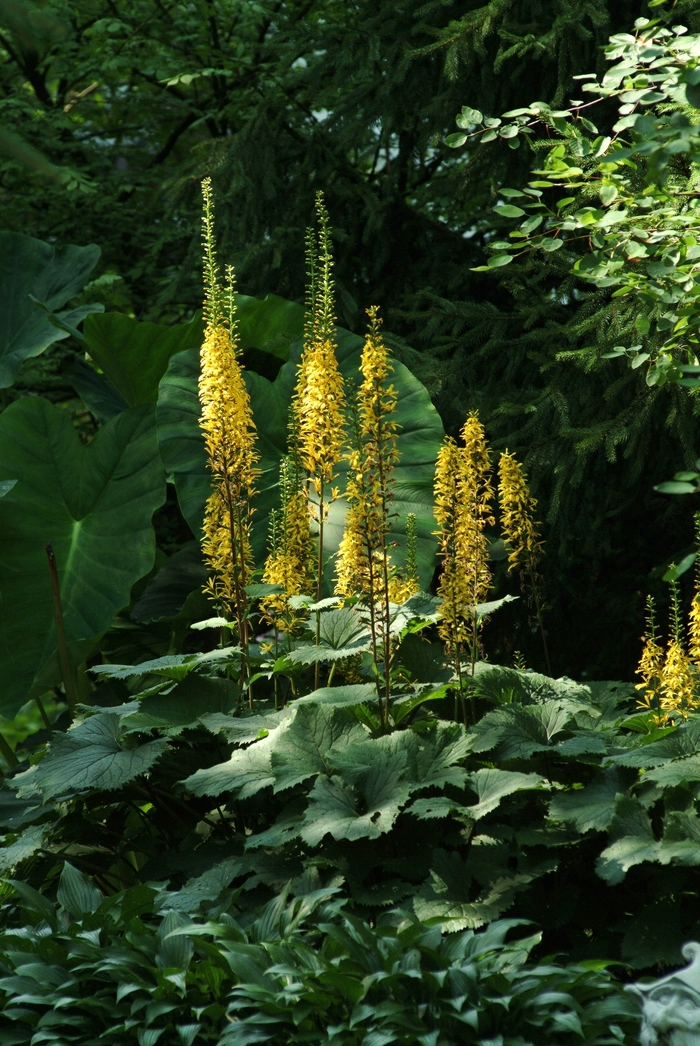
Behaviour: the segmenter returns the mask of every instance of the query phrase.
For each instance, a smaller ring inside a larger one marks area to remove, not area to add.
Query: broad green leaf
[[[350,745],[357,745],[367,740],[366,732],[348,711],[327,705],[309,704],[296,707],[294,717],[288,726],[277,733],[271,757],[271,764],[275,779],[274,791],[278,792],[291,787],[319,773],[331,773],[331,768],[326,759],[331,749],[334,755]]]
[[[127,402],[115,388],[111,385],[88,363],[77,354],[72,353],[62,361],[61,372],[78,394],[87,408],[102,423],[106,423],[129,406]]]
[[[191,674],[166,693],[151,694],[141,700],[137,711],[129,713],[122,718],[122,729],[125,733],[138,731],[161,730],[175,737],[185,729],[199,725],[201,715],[226,713],[234,707],[240,697],[240,691],[236,683],[226,678],[212,678]]]
[[[55,734],[44,760],[13,778],[13,786],[17,787],[19,796],[41,793],[44,799],[75,795],[85,790],[111,791],[119,789],[136,777],[147,772],[165,751],[166,743],[162,738],[132,748],[120,742],[120,716],[110,712],[100,712],[72,728],[66,734]]]
[[[190,594],[198,592],[206,582],[207,572],[202,559],[201,549],[198,543],[193,542],[176,551],[151,580],[131,612],[132,620],[145,623],[176,617],[183,609]],[[197,606],[206,614],[208,605],[204,594]]]
[[[572,822],[578,831],[584,834],[589,831],[604,831],[609,827],[614,816],[617,796],[625,791],[625,786],[620,773],[616,768],[611,768],[584,788],[556,794],[550,803],[549,816],[556,821]]]
[[[91,669],[92,673],[103,678],[121,680],[143,675],[154,675],[174,680],[182,680],[202,664],[229,659],[233,653],[238,652],[239,647],[225,647],[201,653],[170,655],[133,665],[111,664],[96,665]]]
[[[375,839],[391,829],[410,793],[410,786],[401,779],[400,770],[387,763],[384,753],[377,751],[374,765],[364,774],[356,789],[344,783],[341,777],[318,777],[310,794],[308,807],[300,835],[310,845],[317,846],[327,834],[337,840]]]
[[[644,862],[658,860],[661,845],[655,838],[649,816],[637,799],[622,796],[618,799],[616,811],[610,830],[612,842],[602,853],[596,862],[596,870],[598,875],[611,885],[622,882],[626,873],[631,867]]]
[[[182,351],[201,347],[204,325],[199,313],[188,323],[169,327],[138,321],[122,313],[112,312],[88,316],[83,325],[83,336],[90,354],[108,379],[130,407],[156,402],[159,382],[165,373],[170,357]]]
[[[195,796],[216,796],[229,792],[241,799],[248,797],[275,783],[271,762],[271,754],[274,743],[274,733],[246,748],[234,751],[229,760],[197,771],[184,780],[183,785]]]
[[[507,204],[492,208],[495,214],[499,216],[512,218],[524,216],[526,212],[523,209],[512,204]]]
[[[94,245],[84,247],[70,246],[60,249],[35,238],[14,232],[0,232],[0,300],[3,306],[0,321],[0,387],[6,388],[13,385],[22,362],[27,358],[37,356],[53,343],[67,337],[68,333],[53,324],[46,310],[35,304],[33,297],[44,305],[50,312],[60,308],[83,289],[99,258],[101,249]],[[58,314],[72,324],[80,322],[87,313],[102,308],[94,305]]]
[[[516,704],[506,705],[489,713],[476,725],[475,730],[478,736],[474,748],[474,752],[485,752],[496,748],[499,760],[519,758],[530,758],[533,754],[549,750],[553,744],[553,739],[571,723],[576,706],[571,702],[554,700],[538,705],[521,706]]]
[[[671,788],[687,782],[700,781],[700,753],[685,758],[668,762],[646,771],[644,781],[652,781],[663,788]]]
[[[8,880],[9,884],[13,887],[22,899],[24,908],[34,912],[44,919],[55,933],[57,929],[57,919],[54,905],[47,898],[25,882],[13,880]]]
[[[66,861],[61,875],[57,892],[57,899],[60,905],[75,919],[81,919],[84,914],[95,912],[103,900],[103,895],[90,881],[86,876]]]
[[[176,911],[168,911],[158,929],[156,936],[156,964],[160,970],[170,968],[187,969],[194,952],[193,942],[184,934],[177,934],[173,931],[184,928],[190,925],[190,920]]]
[[[0,714],[13,716],[24,701],[38,675],[56,651],[53,608],[45,546],[52,541],[58,568],[66,635],[69,645],[97,636],[111,625],[116,612],[129,603],[132,585],[151,569],[156,551],[151,516],[165,498],[164,472],[158,457],[152,408],[144,407],[126,411],[99,430],[89,445],[82,445],[68,414],[43,399],[31,397],[14,402],[0,416],[0,478],[17,480],[12,496],[0,500],[0,590],[4,594],[0,611],[0,668],[4,681]],[[56,676],[42,681],[44,690],[61,678]]]
[[[469,787],[477,794],[478,803],[471,806],[466,806],[466,810],[473,819],[477,820],[491,812],[500,804],[501,799],[517,791],[547,788],[544,778],[537,774],[526,774],[488,768],[484,768],[468,776]]]
[[[436,545],[432,498],[434,463],[444,433],[440,419],[424,386],[397,360],[391,380],[399,395],[396,419],[402,427],[398,441],[402,458],[395,472],[396,486],[393,527],[388,539],[397,546],[396,560],[402,565],[402,550],[405,545],[405,515],[413,511],[417,517],[419,568],[423,585],[427,587],[432,578]],[[193,352],[174,355],[160,386],[158,406],[159,445],[167,469],[173,474],[181,509],[194,533],[199,534],[211,482],[207,468],[203,441],[198,424],[200,409],[197,396],[198,354]],[[255,557],[260,563],[266,554],[269,511],[279,503],[278,482],[280,458],[286,452],[289,408],[296,381],[296,369],[302,346],[293,344],[289,361],[283,365],[274,383],[248,370],[245,374],[257,428],[263,474],[259,481],[253,542]],[[337,332],[337,360],[351,390],[359,380],[359,362],[364,339],[338,327]],[[342,497],[333,504],[325,529],[325,551],[328,559],[336,552],[342,535],[345,507]],[[339,467],[338,488],[344,490],[347,465]]]
[[[610,758],[609,762],[624,766],[647,769],[664,764],[674,759],[680,759],[700,753],[700,720],[691,719],[672,732],[658,740],[645,744],[643,736],[639,738],[640,743],[638,747]]]
[[[323,687],[301,698],[296,699],[295,705],[310,704],[316,704],[331,705],[336,707],[357,705],[369,702],[377,698],[376,686],[369,682],[368,684],[350,684],[341,686]]]
[[[254,349],[271,354],[284,360],[289,358],[291,344],[302,336],[304,323],[305,310],[301,305],[269,293],[264,299],[236,294],[235,298],[238,310],[238,326],[241,350],[245,352]]]
[[[319,635],[319,645],[299,647],[289,652],[287,656],[292,663],[306,664],[343,659],[371,649],[371,637],[366,624],[354,609],[348,608],[326,610],[320,614]]]
[[[293,706],[289,704],[284,710],[257,715],[245,713],[237,716],[225,715],[218,713],[206,713],[201,716],[201,721],[204,726],[213,733],[222,732],[229,741],[240,744],[247,744],[265,737],[293,715],[293,709],[299,702],[295,702]]]
[[[0,848],[0,873],[5,875],[11,872],[25,860],[34,855],[43,845],[46,832],[42,825],[29,826],[13,843],[4,843]]]
[[[452,667],[446,663],[446,657],[443,644],[438,642],[429,642],[418,635],[409,633],[402,641],[397,653],[397,660],[409,673],[412,679],[420,683],[434,683],[445,682],[452,677]]]
[[[411,784],[412,790],[430,787],[443,789],[447,786],[463,788],[467,775],[462,765],[471,749],[474,739],[460,724],[439,722],[433,731],[420,735],[410,731],[400,732],[378,742],[387,746],[391,743],[406,753],[405,777]]]

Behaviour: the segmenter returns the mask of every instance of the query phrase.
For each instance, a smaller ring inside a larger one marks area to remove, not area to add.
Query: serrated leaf
[[[611,837],[614,841],[605,849],[596,862],[596,871],[599,876],[612,885],[622,882],[627,871],[632,867],[647,861],[654,861],[658,859],[661,845],[655,838],[649,816],[638,800],[624,796],[618,799],[616,811],[610,829]]]
[[[116,713],[100,712],[63,734],[55,734],[44,759],[38,764],[13,778],[13,786],[18,788],[19,797],[39,791],[45,800],[76,794],[91,789],[110,791],[120,788],[138,776],[147,772],[166,749],[166,740],[159,739],[134,747],[127,747],[120,742],[120,718]]]
[[[605,831],[610,825],[614,816],[617,796],[624,791],[624,785],[619,771],[615,768],[611,768],[584,788],[556,794],[550,803],[549,816],[556,821],[572,822],[581,834],[590,831]]]
[[[295,705],[310,704],[317,704],[332,705],[338,707],[362,704],[377,698],[376,686],[370,682],[366,684],[350,684],[341,686],[323,687],[301,698],[296,699]]]
[[[405,762],[394,753],[389,757],[384,749],[367,743],[362,745],[362,763],[356,763],[352,770],[350,760],[342,759],[341,777],[318,777],[310,794],[309,803],[301,833],[302,838],[311,845],[318,845],[327,833],[337,840],[343,839],[354,840],[362,838],[374,839],[389,831],[410,794],[410,786],[402,777]],[[354,784],[345,783],[351,778]]]
[[[184,786],[196,796],[216,796],[229,792],[242,799],[253,795],[265,788],[274,784],[275,780],[271,764],[271,753],[274,741],[274,735],[270,735],[244,749],[234,751],[228,761],[209,767],[200,769],[183,781]]]
[[[439,722],[435,729],[426,734],[420,735],[410,732],[396,734],[396,747],[406,752],[405,775],[413,790],[429,787],[444,788],[450,785],[461,789],[466,779],[466,771],[460,764],[464,762],[473,745],[474,738],[459,724]],[[378,743],[389,743],[383,739]]]
[[[497,808],[503,798],[518,791],[547,788],[546,780],[537,774],[528,774],[485,768],[467,776],[468,785],[477,795],[479,803],[464,807],[466,813],[475,820],[482,818]]]
[[[10,873],[25,860],[34,855],[43,845],[45,834],[45,827],[38,825],[27,827],[15,842],[0,846],[0,873],[4,875]]]
[[[167,732],[169,736],[176,736],[186,728],[196,726],[205,715],[226,715],[236,704],[240,697],[240,690],[236,683],[226,678],[211,678],[192,674],[166,693],[153,694],[142,699],[137,710],[122,717],[122,729],[124,733],[138,731],[161,730]]]
[[[183,679],[201,665],[228,659],[234,654],[239,652],[239,647],[225,647],[201,653],[192,654],[170,655],[132,665],[108,664],[96,665],[90,670],[94,674],[108,679],[123,680],[140,675],[156,675],[177,681]]]
[[[80,919],[85,915],[96,911],[103,900],[103,894],[91,883],[88,878],[66,861],[61,875],[57,892],[57,899],[60,905],[75,919]]]
[[[326,761],[331,749],[335,755],[350,745],[357,745],[367,740],[367,733],[351,714],[345,710],[325,705],[309,704],[295,707],[293,719],[285,729],[279,732],[271,757],[271,765],[275,780],[274,791],[278,792],[291,787],[317,774],[330,772],[330,764]]]

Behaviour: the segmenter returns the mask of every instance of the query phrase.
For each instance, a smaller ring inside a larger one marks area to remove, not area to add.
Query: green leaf
[[[432,507],[432,486],[435,460],[445,430],[425,388],[401,363],[395,360],[392,382],[398,393],[397,421],[401,426],[398,442],[401,460],[395,471],[396,486],[389,542],[397,544],[396,560],[402,565],[406,514],[413,511],[417,517],[419,569],[423,585],[427,588],[433,576],[436,545]],[[195,535],[200,532],[205,503],[212,486],[198,420],[200,411],[197,394],[198,354],[191,352],[172,357],[167,374],[161,381],[158,405],[158,438],[165,466],[173,474],[180,506]],[[300,343],[293,344],[288,362],[283,365],[274,383],[248,370],[244,376],[251,396],[263,471],[258,487],[253,544],[256,560],[261,563],[266,555],[269,511],[279,503],[278,477],[281,457],[286,452],[289,409],[296,381],[296,370],[301,350]],[[337,357],[350,391],[360,379],[359,368],[363,339],[345,330],[337,328]],[[342,497],[333,504],[325,527],[324,549],[327,560],[336,553],[343,533],[345,506]],[[337,486],[344,491],[347,461],[340,465]]]
[[[409,673],[412,679],[420,683],[445,682],[452,677],[452,667],[447,663],[443,644],[438,642],[431,642],[416,634],[410,633],[403,638],[397,652],[397,660]]]
[[[183,610],[188,597],[191,593],[200,591],[207,579],[207,571],[202,558],[201,548],[198,543],[192,542],[177,551],[150,581],[142,595],[131,611],[131,619],[137,622],[147,623],[175,617]],[[198,605],[204,614],[207,608],[204,595]]]
[[[165,373],[170,358],[177,353],[192,348],[200,348],[203,338],[204,323],[199,313],[188,323],[170,327],[137,321],[122,313],[113,312],[88,316],[83,326],[83,334],[90,355],[130,407],[156,402],[159,382]]]
[[[0,849],[0,873],[5,874],[13,871],[16,867],[29,858],[42,848],[46,832],[44,826],[29,826],[13,843],[4,843]]]
[[[371,649],[371,635],[367,629],[367,625],[352,607],[323,611],[320,616],[320,645],[309,645],[296,648],[288,653],[288,660],[293,664],[309,664],[343,659]]]
[[[57,892],[57,899],[60,905],[75,919],[81,919],[83,915],[96,911],[103,899],[102,893],[92,884],[88,878],[66,861],[61,875]]]
[[[236,294],[235,299],[238,311],[238,327],[241,351],[245,352],[252,349],[268,353],[284,360],[289,358],[291,344],[303,336],[305,309],[295,302],[289,301],[274,294],[268,294],[264,299]]]
[[[410,794],[410,785],[401,779],[402,768],[386,758],[384,751],[375,749],[372,758],[372,765],[360,774],[357,789],[343,782],[341,777],[318,777],[310,794],[308,807],[300,835],[310,845],[317,846],[327,834],[337,840],[374,839],[389,831]]]
[[[225,714],[234,708],[240,697],[240,691],[236,683],[226,678],[213,678],[192,674],[166,693],[153,694],[142,699],[137,711],[126,714],[122,719],[122,728],[125,733],[138,731],[161,730],[172,736],[176,736],[187,728],[197,726],[202,715]]]
[[[194,952],[194,946],[187,934],[174,932],[192,925],[189,920],[177,911],[168,911],[158,929],[156,936],[156,964],[159,969],[187,969]]]
[[[589,831],[605,831],[610,825],[614,815],[617,796],[624,791],[624,785],[619,770],[611,768],[584,788],[556,794],[550,803],[549,816],[556,821],[572,822],[580,833],[584,834]]]
[[[13,778],[13,785],[17,787],[19,796],[40,792],[45,800],[74,795],[87,790],[112,791],[120,788],[138,776],[147,772],[165,751],[166,743],[162,738],[132,748],[120,742],[120,716],[110,712],[100,712],[72,728],[66,734],[55,734],[44,760]]]
[[[672,565],[663,575],[662,580],[666,582],[675,581],[686,572],[694,564],[696,557],[696,553],[691,553],[686,556],[676,565]]]
[[[465,144],[468,139],[467,135],[459,132],[455,132],[446,136],[444,140],[445,144],[446,145],[451,148],[458,148]]]
[[[295,705],[306,704],[319,704],[332,705],[337,707],[358,705],[377,698],[376,686],[372,683],[366,684],[352,684],[320,688],[301,698],[295,699]]]
[[[326,705],[310,704],[295,707],[295,713],[290,725],[277,733],[271,757],[271,764],[275,779],[274,792],[282,791],[320,773],[331,773],[327,757],[332,748],[334,756],[349,745],[357,745],[367,740],[366,732],[349,712]]]
[[[69,246],[59,250],[43,241],[16,232],[0,232],[0,300],[2,304],[0,323],[0,387],[7,388],[13,384],[23,360],[40,354],[51,344],[68,336],[67,332],[54,325],[45,310],[35,305],[30,295],[45,305],[49,312],[58,309],[82,290],[99,258],[101,249],[94,245],[83,247]],[[70,312],[59,313],[59,317],[76,324],[89,312],[102,306],[89,306]]]
[[[614,885],[621,882],[630,868],[646,861],[658,860],[661,844],[655,840],[649,816],[636,799],[621,797],[618,803],[616,814],[611,827],[611,834],[615,841],[603,851],[596,863],[597,874],[609,884]]]
[[[13,880],[6,880],[13,887],[22,899],[24,908],[37,914],[56,932],[58,922],[54,906],[47,898],[25,882]]]
[[[271,754],[275,741],[273,733],[244,749],[234,751],[228,761],[198,770],[183,781],[183,785],[195,796],[218,796],[229,791],[241,799],[254,795],[265,788],[274,785],[275,779],[272,769]]]
[[[500,803],[501,799],[517,791],[546,788],[546,781],[538,774],[526,774],[494,769],[486,768],[469,775],[467,779],[470,788],[477,794],[478,803],[465,808],[471,817],[477,820],[492,812]]]
[[[53,544],[58,569],[67,643],[72,644],[98,635],[111,625],[116,611],[129,604],[131,586],[151,568],[156,550],[151,515],[165,499],[164,473],[158,456],[152,407],[127,410],[100,429],[89,445],[82,445],[69,415],[44,399],[30,397],[14,402],[0,416],[0,476],[17,480],[11,496],[0,501],[0,590],[4,594],[0,611],[0,668],[4,681],[0,713],[12,717],[26,699],[36,677],[56,652],[53,608],[45,544]],[[43,691],[61,678],[42,679]]]
[[[154,675],[173,680],[182,680],[202,664],[228,659],[240,649],[237,647],[224,647],[201,653],[191,654],[166,655],[160,658],[138,663],[134,665],[108,664],[96,665],[90,671],[94,674],[107,679],[123,680],[138,676]]]
[[[513,260],[513,255],[499,254],[500,255],[490,256],[487,262],[487,267],[490,268],[502,267],[510,264]]]
[[[64,358],[61,365],[61,373],[73,387],[91,413],[102,423],[106,423],[129,406],[118,391],[112,386],[88,363],[78,355],[72,353]]]
[[[511,218],[522,217],[527,213],[521,208],[512,204],[506,204],[492,208],[493,212],[499,216]]]
[[[677,495],[680,494],[688,494],[697,493],[698,489],[696,485],[687,482],[667,481],[653,487],[654,490],[661,493],[665,493]]]

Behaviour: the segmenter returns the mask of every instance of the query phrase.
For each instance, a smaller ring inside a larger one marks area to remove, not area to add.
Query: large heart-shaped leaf
[[[82,445],[68,414],[42,399],[31,397],[15,402],[0,415],[0,479],[18,480],[9,497],[0,500],[0,672],[3,680],[0,714],[13,716],[31,689],[34,678],[49,661],[57,648],[45,545],[52,541],[58,565],[67,642],[72,643],[93,637],[111,625],[115,612],[129,603],[131,586],[151,569],[156,552],[151,516],[165,498],[164,472],[158,454],[152,406],[126,410],[101,429],[87,447]]]
[[[137,321],[122,313],[106,313],[88,316],[83,326],[83,335],[88,350],[107,378],[118,391],[129,406],[156,402],[159,382],[165,373],[170,358],[179,352],[201,346],[204,326],[199,312],[189,323],[172,326],[161,326],[151,323]]]
[[[432,578],[436,546],[432,498],[434,463],[445,430],[425,388],[404,365],[395,361],[392,382],[398,393],[397,419],[401,427],[398,442],[401,458],[395,472],[396,483],[393,525],[389,540],[399,546],[405,545],[405,516],[411,511],[417,516],[418,558],[422,584],[426,588]],[[198,421],[200,410],[197,394],[198,354],[193,352],[175,355],[161,384],[157,411],[159,443],[166,467],[173,475],[181,508],[195,534],[200,532],[205,503],[210,491],[210,477]],[[266,551],[269,512],[278,502],[279,461],[287,448],[287,427],[301,346],[298,341],[274,382],[249,371],[244,372],[258,432],[262,474],[255,503],[253,547],[258,563],[263,561]],[[359,368],[363,339],[339,327],[337,331],[337,358],[350,389],[359,382]],[[346,503],[341,499],[332,506],[325,532],[326,557],[336,553],[342,534]],[[344,464],[339,467],[338,487],[344,491],[347,468]]]
[[[52,324],[49,313],[61,307],[82,290],[100,255],[100,249],[94,245],[82,247],[70,246],[60,249],[35,238],[14,232],[0,232],[0,299],[2,306],[0,313],[0,388],[7,388],[13,384],[24,359],[38,355],[54,342],[68,337],[68,332]],[[72,311],[58,314],[58,318],[72,325],[79,323],[87,313],[101,309],[102,305],[88,305]],[[34,299],[47,307],[43,310]]]

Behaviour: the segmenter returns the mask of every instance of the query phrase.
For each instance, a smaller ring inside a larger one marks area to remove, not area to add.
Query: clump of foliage
[[[496,922],[479,935],[470,930],[448,936],[399,910],[383,917],[373,927],[348,911],[334,889],[305,889],[292,901],[285,891],[252,916],[240,911],[235,893],[222,892],[214,878],[172,894],[158,886],[137,886],[105,899],[86,877],[66,863],[59,881],[56,904],[19,881],[5,888],[3,902],[4,930],[0,936],[0,992],[4,1024],[0,1041],[17,1046],[39,1041],[38,1036],[90,1046],[115,1038],[125,1043],[189,1046],[198,1041],[229,1044],[268,1043],[273,1046],[304,1042],[328,1046],[356,1046],[367,1041],[456,1045],[467,1034],[515,1045],[526,1035],[533,1044],[584,1042],[593,1046],[634,1043],[637,1007],[601,964],[560,966],[550,960],[537,966],[527,960],[540,935],[513,937],[518,920]]]

